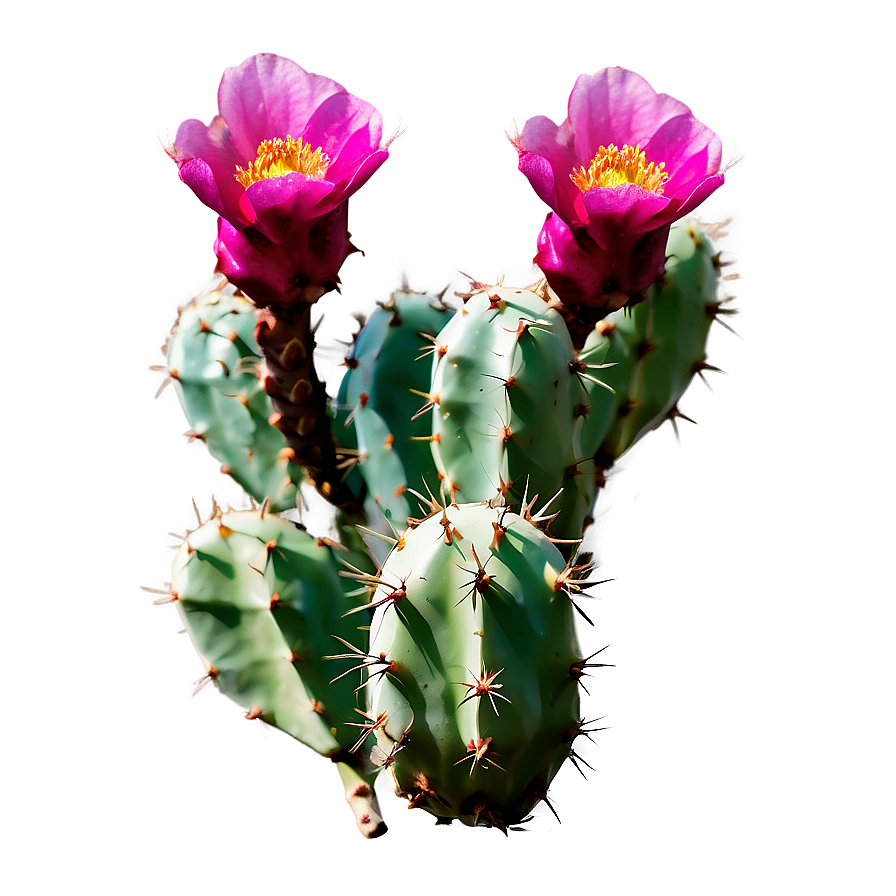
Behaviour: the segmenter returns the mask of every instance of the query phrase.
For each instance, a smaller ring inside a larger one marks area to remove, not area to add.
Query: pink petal
[[[199,199],[206,205],[223,217],[230,218],[233,214],[233,210],[228,208],[223,198],[211,167],[202,159],[189,159],[182,164],[178,173],[181,180],[190,187]]]
[[[343,181],[335,186],[332,194],[320,207],[321,214],[328,212],[338,204],[345,201],[366,183],[367,181],[386,160],[389,155],[388,150],[383,149],[375,152],[363,159],[348,179]]]
[[[687,106],[669,95],[656,93],[646,79],[632,71],[618,67],[604,69],[592,75],[583,75],[578,78],[569,99],[569,118],[575,133],[575,152],[581,164],[587,165],[601,146],[629,144],[633,146],[644,143],[669,119],[691,112]]]
[[[668,197],[651,192],[633,184],[629,184],[611,188],[595,188],[583,194],[584,202],[588,212],[588,231],[600,246],[608,248],[618,241],[621,232],[638,234],[650,229],[650,222],[668,206],[670,201]]]
[[[675,220],[688,214],[698,207],[703,201],[724,183],[725,178],[725,174],[718,174],[709,177],[697,186],[694,190],[680,205],[676,210],[675,215]]]
[[[246,199],[257,217],[254,225],[275,243],[288,243],[297,221],[304,222],[321,216],[320,206],[333,191],[333,184],[327,181],[313,179],[298,172],[259,181],[250,185],[245,192]]]
[[[340,169],[351,169],[366,155],[378,148],[382,137],[382,120],[378,111],[370,104],[348,93],[340,93],[327,98],[313,113],[300,133],[292,136],[300,136],[314,148],[320,146],[330,159],[330,169],[327,174],[331,180],[338,180]]]
[[[226,69],[219,86],[218,100],[221,116],[228,122],[237,152],[247,161],[255,158],[258,146],[263,140],[300,134],[314,111],[331,95],[345,91],[338,83],[328,78],[307,72],[292,60],[272,54],[259,54],[246,60],[239,66]]]
[[[529,180],[533,188],[542,200],[565,218],[570,219],[574,214],[575,193],[579,191],[568,177],[578,164],[572,146],[572,136],[567,122],[559,127],[551,120],[543,116],[538,116],[527,121],[519,138],[519,169]]]
[[[721,160],[721,140],[715,133],[692,116],[678,116],[664,124],[650,140],[642,146],[648,161],[665,162],[665,172],[671,176],[664,186],[664,194],[677,196],[686,195],[701,181],[710,175],[717,173]]]
[[[226,217],[235,217],[243,187],[234,178],[236,165],[244,164],[236,151],[226,124],[220,116],[216,116],[208,126],[195,119],[184,121],[178,129],[171,154],[181,171],[181,177],[205,203]],[[193,160],[202,160],[208,170],[200,173],[198,166],[190,166],[193,170],[185,173],[186,166]],[[214,187],[207,182],[209,177],[214,178]],[[205,200],[207,194],[213,201]]]

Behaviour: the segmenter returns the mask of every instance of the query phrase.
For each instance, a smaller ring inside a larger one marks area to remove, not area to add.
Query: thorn
[[[609,647],[609,645],[605,645],[605,647],[584,658],[577,660],[570,665],[569,670],[570,676],[582,686],[586,693],[590,695],[581,680],[584,677],[590,674],[585,670],[593,668],[615,667],[615,664],[593,663],[589,661]]]
[[[472,777],[474,770],[479,762],[487,763],[486,768],[492,766],[506,772],[506,770],[492,760],[489,755],[492,738],[481,738],[471,739],[467,745],[467,755],[453,764],[455,765],[472,758],[472,764],[470,770],[470,777]],[[493,755],[500,755],[497,752]]]
[[[473,678],[474,683],[459,683],[470,691],[458,705],[462,705],[469,700],[475,698],[480,698],[484,695],[488,696],[497,717],[499,714],[494,699],[495,695],[509,703],[513,703],[505,696],[495,692],[502,688],[504,684],[494,684],[495,680],[500,673],[504,671],[504,668],[492,673],[488,673],[483,662],[478,678],[469,668],[468,671]]]
[[[195,697],[220,675],[220,671],[210,666],[204,676],[194,683],[194,687],[191,693],[191,696]]]
[[[513,121],[513,131],[507,130],[505,132],[505,136],[508,140],[518,152],[522,152],[522,143],[520,134],[516,122]]]
[[[400,115],[398,117],[398,124],[395,125],[395,128],[392,132],[386,139],[384,146],[388,149],[392,144],[407,132],[407,127],[402,127],[401,125],[404,120],[404,116]]]
[[[474,575],[474,578],[461,586],[464,587],[471,586],[470,591],[463,596],[455,605],[455,607],[460,605],[468,597],[472,598],[473,609],[476,610],[476,593],[483,594],[488,588],[492,578],[486,571],[485,567],[494,555],[490,554],[486,561],[485,565],[481,564],[475,550],[475,547],[471,545],[472,554],[477,565],[477,570]],[[464,572],[472,573],[475,571],[460,567]]]
[[[258,732],[261,736],[261,740],[267,740],[268,736],[261,721],[262,712],[258,707],[254,707],[251,712],[246,714],[246,719],[251,722],[255,722],[258,727]]]
[[[157,606],[165,605],[179,601],[179,593],[170,588],[164,590],[142,585],[140,589],[152,594],[163,595],[152,602],[152,605]]]

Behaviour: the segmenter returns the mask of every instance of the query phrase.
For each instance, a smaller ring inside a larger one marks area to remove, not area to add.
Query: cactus
[[[363,567],[367,560],[324,540],[315,539],[296,525],[264,511],[223,512],[218,508],[209,521],[187,535],[173,562],[171,592],[188,633],[206,667],[205,679],[245,710],[247,719],[259,719],[278,728],[337,764],[347,787],[347,799],[365,804],[356,815],[363,834],[374,838],[385,831],[371,788],[376,771],[351,749],[357,740],[357,694],[348,677],[337,678],[327,658],[342,641],[363,639],[351,612],[364,604],[351,594],[352,582],[339,576],[337,557],[348,558]]]
[[[703,228],[692,218],[672,226],[665,275],[650,288],[644,302],[610,315],[591,333],[579,358],[587,363],[606,365],[599,377],[612,391],[586,381],[590,406],[581,437],[586,449],[594,454],[598,470],[606,470],[636,441],[668,419],[683,417],[677,405],[694,376],[715,368],[706,361],[706,344],[712,322],[730,310],[718,299],[719,259]]]
[[[488,500],[500,490],[511,504],[538,498],[545,504],[562,489],[564,504],[578,506],[581,516],[554,526],[557,533],[572,539],[581,535],[581,518],[590,505],[591,493],[579,490],[577,463],[583,459],[577,442],[586,393],[578,375],[576,354],[561,316],[535,291],[498,287],[478,287],[467,300],[462,314],[456,315],[438,336],[430,400],[433,405],[432,450],[452,500],[471,502]]]
[[[379,607],[372,623],[371,655],[384,657],[389,664],[367,675],[368,711],[376,741],[373,754],[387,770],[396,793],[441,819],[506,828],[525,819],[538,802],[547,798],[548,785],[572,749],[572,741],[582,729],[575,665],[581,661],[573,623],[573,602],[587,585],[579,576],[585,571],[570,565],[546,536],[528,519],[486,503],[443,507],[406,534],[385,562],[371,605]]]
[[[405,289],[396,292],[368,317],[346,362],[348,368],[339,392],[336,431],[344,445],[349,437],[343,434],[346,427],[354,426],[359,454],[357,469],[366,484],[369,501],[401,529],[416,507],[416,500],[408,493],[409,489],[423,494],[439,492],[439,477],[428,442],[431,429],[430,417],[419,410],[430,385],[430,363],[428,357],[436,337],[453,313],[440,296],[409,292]],[[374,508],[368,508],[368,515],[375,518]]]
[[[255,305],[227,284],[193,300],[181,309],[166,345],[167,374],[174,380],[182,407],[191,427],[188,435],[205,443],[210,453],[222,463],[222,471],[229,475],[260,503],[267,499],[272,510],[279,512],[295,507],[297,488],[302,478],[301,468],[293,462],[294,455],[282,434],[268,422],[272,412],[270,401],[257,379],[261,357],[254,337]]]

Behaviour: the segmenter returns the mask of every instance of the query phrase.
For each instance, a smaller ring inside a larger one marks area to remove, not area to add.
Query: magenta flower
[[[218,91],[219,113],[208,126],[194,119],[182,122],[168,154],[177,163],[181,179],[220,217],[215,247],[219,270],[260,304],[284,305],[312,301],[339,284],[338,271],[345,258],[353,251],[346,226],[348,198],[366,182],[388,156],[388,147],[382,143],[382,121],[378,110],[328,78],[309,73],[291,60],[271,54],[259,54],[224,72]]]
[[[540,198],[552,208],[539,235],[536,261],[564,304],[585,306],[601,316],[638,297],[664,271],[666,242],[671,224],[694,209],[725,181],[721,168],[721,140],[693,116],[688,106],[665,94],[657,94],[643,77],[619,66],[579,77],[569,98],[567,119],[559,126],[544,116],[530,119],[513,141],[519,153],[519,166]]]

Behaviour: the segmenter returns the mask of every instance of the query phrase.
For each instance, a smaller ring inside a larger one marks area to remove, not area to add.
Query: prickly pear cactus
[[[342,381],[338,401],[337,432],[353,425],[358,453],[357,471],[366,483],[369,515],[374,518],[378,509],[401,530],[405,527],[407,518],[416,512],[417,500],[409,490],[425,495],[440,493],[440,480],[430,449],[431,419],[421,408],[430,387],[431,356],[435,338],[455,312],[438,296],[401,290],[372,312],[358,336],[346,363],[348,370]]]
[[[185,626],[207,669],[205,679],[245,710],[247,718],[261,720],[280,729],[337,764],[344,780],[370,800],[375,769],[351,749],[357,740],[358,700],[355,687],[347,677],[342,677],[326,657],[339,652],[341,640],[364,645],[366,634],[351,611],[363,606],[350,580],[339,576],[340,560],[366,566],[368,559],[308,534],[295,524],[263,511],[218,512],[207,522],[187,535],[173,562],[171,591]],[[380,814],[365,806],[370,818],[359,825],[366,837],[382,833]]]
[[[581,660],[574,627],[574,603],[587,586],[548,538],[531,522],[505,509],[478,504],[446,507],[406,533],[384,564],[372,603],[378,607],[371,628],[370,655],[381,659],[368,667],[367,699],[370,730],[377,740],[372,754],[386,769],[396,794],[441,819],[506,828],[521,822],[542,799],[581,730],[576,669]]]
[[[558,536],[577,539],[581,534],[581,522],[593,499],[592,475],[580,476],[580,465],[591,461],[582,455],[579,436],[588,399],[581,367],[562,318],[540,294],[527,290],[493,286],[477,288],[437,338],[432,381],[432,452],[452,500],[467,502],[488,500],[500,491],[512,504],[539,499],[542,505],[559,498],[553,510],[564,512],[551,529]]]
[[[293,454],[281,433],[270,424],[271,404],[257,377],[261,358],[253,333],[255,325],[255,306],[232,287],[226,285],[196,298],[181,309],[166,346],[167,373],[174,380],[180,402],[191,427],[188,436],[204,442],[210,453],[222,463],[222,470],[236,481],[259,503],[268,498],[271,509],[278,512],[296,507],[297,486],[302,480],[302,469],[293,462]]]
[[[694,376],[713,368],[706,360],[706,343],[712,322],[728,311],[718,297],[719,257],[700,223],[691,219],[673,225],[668,245],[665,275],[649,289],[644,302],[612,314],[599,323],[587,341],[580,358],[587,363],[603,365],[598,378],[613,391],[601,387],[592,380],[585,383],[589,398],[589,409],[581,436],[586,449],[594,454],[598,470],[606,470],[634,443],[666,420],[684,416],[677,407]]]

